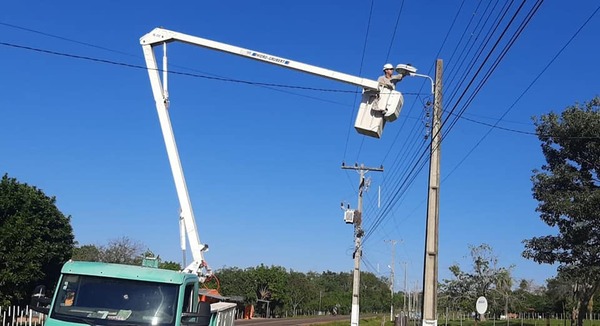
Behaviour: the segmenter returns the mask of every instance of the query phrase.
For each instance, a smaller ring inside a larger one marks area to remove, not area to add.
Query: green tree
[[[501,310],[507,310],[508,303],[511,293],[512,281],[511,272],[513,267],[503,267],[499,266],[498,260],[491,246],[484,244],[477,246],[469,246],[472,263],[472,271],[469,272],[461,270],[460,266],[456,265],[451,266],[450,270],[455,278],[448,280],[444,280],[441,287],[442,297],[446,298],[445,302],[452,305],[452,308],[465,312],[472,312],[476,299],[480,296],[485,296],[491,299],[492,305],[492,310],[497,310],[497,306],[506,307]]]
[[[458,265],[453,265],[448,268],[454,277],[450,280],[444,279],[440,285],[440,304],[445,304],[445,307],[452,311],[458,311],[471,312],[474,295],[470,293],[472,291],[471,286],[471,281],[468,273],[463,272]]]
[[[299,309],[301,309],[303,304],[305,304],[314,292],[312,284],[310,284],[309,280],[304,273],[296,272],[291,270],[287,278],[287,285],[285,291],[286,302],[289,306],[291,308],[291,312],[293,316],[297,315]]]
[[[389,284],[389,280],[385,278],[378,278],[375,274],[368,272],[361,272],[360,281],[361,279],[360,300],[360,310],[363,312],[374,312],[389,311],[391,302],[391,296]]]
[[[256,308],[256,313],[263,316],[266,312],[266,302],[258,300],[269,300],[269,310],[272,315],[287,316],[291,315],[313,313],[317,311],[327,311],[342,314],[350,313],[352,290],[352,274],[343,272],[338,273],[329,271],[320,274],[315,272],[301,273],[278,266],[261,266],[242,269],[235,267],[223,268],[214,272],[220,281],[211,285],[216,286],[220,283],[220,293],[227,296],[243,296],[246,304],[254,304]],[[388,311],[390,302],[390,291],[387,279],[378,277],[371,273],[363,272],[361,278],[361,311],[368,312]],[[402,302],[400,298],[398,302]]]
[[[321,302],[322,310],[331,312],[335,309],[338,314],[349,314],[351,310],[352,290],[353,275],[346,272],[340,272],[338,273],[330,271],[326,271],[321,273],[319,280],[317,281],[317,285],[322,294]]]
[[[100,247],[100,252],[99,261],[109,263],[113,263],[133,265],[140,265],[141,261],[143,244],[141,242],[133,240],[125,236],[123,237],[109,240],[107,247]]]
[[[286,299],[286,287],[288,274],[285,268],[280,266],[274,266],[268,267],[262,264],[254,269],[253,270],[253,275],[257,299],[270,301],[268,305],[270,314],[281,314],[283,311]],[[266,313],[266,305],[260,305],[257,310]]]
[[[59,276],[61,267],[71,256],[74,243],[73,231],[70,222],[70,216],[63,215],[56,206],[56,197],[48,197],[43,191],[25,183],[21,183],[5,174],[0,181],[0,305],[13,304],[22,304],[28,301],[28,297],[35,285],[42,284],[52,288]]]
[[[243,296],[246,304],[252,304],[256,303],[256,298],[254,284],[251,273],[246,270],[235,267],[225,267],[218,270],[215,273],[220,283],[220,293],[227,296]]]
[[[533,196],[539,202],[536,210],[544,222],[558,231],[558,234],[532,238],[524,241],[525,249],[522,255],[539,263],[558,264],[558,271],[571,282],[575,303],[572,309],[572,318],[577,317],[577,325],[582,325],[590,301],[600,286],[600,140],[600,96],[582,105],[576,104],[567,108],[559,115],[552,112],[535,119],[536,130],[546,162],[540,170],[533,170]]]
[[[83,245],[81,246],[75,246],[73,249],[72,260],[79,261],[89,261],[94,262],[100,260],[101,250],[97,246],[93,245]]]
[[[566,279],[559,273],[556,278],[552,278],[547,280],[547,287],[546,296],[550,303],[551,311],[561,314],[566,314],[572,303],[570,302],[572,290],[570,282]]]
[[[513,283],[513,279],[511,275],[510,270],[506,269],[500,269],[499,273],[495,276],[495,282],[494,291],[492,291],[493,302],[499,302],[502,308],[503,313],[506,317],[510,311],[511,305],[511,298],[513,293],[512,289]],[[507,325],[508,323],[508,317],[507,319]]]
[[[160,261],[159,264],[159,268],[162,269],[177,271],[183,270],[182,269],[181,264],[177,262],[171,261],[163,261],[165,262]]]

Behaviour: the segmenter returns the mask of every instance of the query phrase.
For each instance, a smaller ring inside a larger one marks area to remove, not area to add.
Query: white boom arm
[[[362,87],[362,88],[372,90],[378,90],[378,85],[377,81],[362,78],[311,65],[306,64],[275,56],[210,40],[160,28],[155,28],[154,30],[142,37],[140,41],[143,46],[151,46],[167,42],[178,41],[190,44],[237,55],[248,58],[308,73],[343,82]],[[144,47],[144,54],[148,51]],[[146,62],[149,58],[146,54]]]
[[[181,209],[181,215],[182,223],[185,228],[194,261],[184,271],[198,273],[201,278],[205,275],[210,275],[211,271],[204,259],[203,253],[208,247],[200,242],[195,220],[168,112],[169,100],[167,89],[167,78],[166,43],[177,41],[237,55],[256,60],[358,86],[364,89],[362,102],[356,120],[355,127],[359,133],[379,138],[383,129],[385,121],[393,121],[398,117],[403,103],[402,94],[394,90],[382,89],[376,81],[330,70],[251,50],[218,42],[160,28],[156,28],[140,39],[146,63],[157,110]],[[163,59],[164,87],[161,82],[160,73],[153,48],[158,45],[166,45]],[[185,249],[185,241],[182,241],[182,249]],[[202,268],[206,269],[206,274],[200,272]]]

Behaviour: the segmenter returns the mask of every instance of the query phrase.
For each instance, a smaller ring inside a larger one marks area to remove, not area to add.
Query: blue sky
[[[446,116],[470,78],[465,77],[468,50],[480,31],[488,31],[483,19],[492,11],[496,15],[504,4],[484,1],[304,1],[157,2],[10,1],[0,13],[2,74],[0,146],[0,171],[56,196],[59,208],[70,217],[79,244],[106,244],[108,240],[125,236],[141,242],[165,259],[180,261],[177,199],[147,74],[145,70],[74,57],[85,57],[144,67],[139,38],[157,26],[375,80],[384,63],[410,63],[431,76],[437,55],[444,60],[444,103]],[[171,117],[202,241],[211,247],[205,258],[216,269],[227,266],[279,265],[301,271],[350,271],[352,267],[352,227],[343,223],[340,201],[356,206],[358,174],[340,169],[341,163],[384,167],[385,173],[369,173],[373,186],[366,195],[364,225],[370,235],[365,241],[363,269],[388,276],[392,249],[385,240],[396,239],[396,279],[403,280],[403,261],[407,264],[409,284],[421,283],[427,185],[427,165],[414,178],[376,228],[378,186],[384,208],[425,146],[422,102],[426,101],[428,85],[424,79],[406,78],[397,88],[405,94],[405,105],[398,121],[387,124],[382,139],[364,138],[351,128],[359,98],[353,93],[266,87],[170,74]],[[457,263],[469,270],[468,246],[486,243],[493,247],[501,266],[515,265],[513,277],[542,283],[555,274],[555,268],[523,260],[521,240],[554,232],[539,220],[531,194],[530,172],[544,163],[530,117],[591,99],[598,94],[597,41],[600,18],[595,15],[540,77],[540,73],[597,8],[596,1],[563,2],[546,0],[461,117],[493,125],[512,130],[492,129],[488,126],[460,118],[442,144],[439,279],[449,278],[448,266]],[[169,46],[170,70],[199,75],[303,87],[355,91],[356,87],[181,43]],[[512,108],[513,103],[539,75],[536,82]],[[533,6],[532,0],[524,5],[523,14]],[[40,49],[69,55],[54,55]]]

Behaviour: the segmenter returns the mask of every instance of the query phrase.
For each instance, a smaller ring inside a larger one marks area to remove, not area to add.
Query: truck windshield
[[[50,317],[65,321],[95,325],[156,325],[165,326],[174,325],[176,316],[178,292],[178,285],[170,284],[91,276],[67,274],[63,276],[61,285],[57,294],[55,303]]]

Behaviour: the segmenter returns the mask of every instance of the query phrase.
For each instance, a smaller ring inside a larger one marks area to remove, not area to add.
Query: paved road
[[[254,325],[263,325],[280,326],[284,326],[305,325],[303,326],[313,325],[321,323],[327,323],[337,321],[342,321],[346,320],[350,322],[350,315],[332,316],[328,316],[321,316],[298,318],[275,318],[263,319],[241,320],[236,320],[235,325],[247,326]]]

